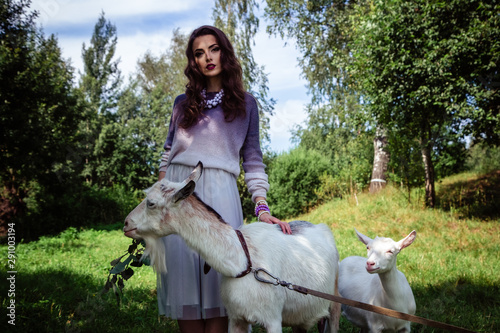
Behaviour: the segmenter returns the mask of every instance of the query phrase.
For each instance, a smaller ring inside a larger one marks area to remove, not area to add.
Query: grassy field
[[[361,194],[342,200],[333,200],[298,218],[329,225],[333,231],[341,258],[353,255],[365,256],[365,246],[355,237],[354,228],[371,237],[378,235],[399,240],[413,230],[417,231],[417,240],[399,255],[398,268],[405,273],[415,294],[417,305],[416,315],[481,332],[500,332],[500,275],[498,268],[500,245],[500,171],[486,176],[463,174],[446,179],[438,185],[439,207],[433,210],[423,208],[422,191],[413,191],[411,196],[395,187],[389,187],[378,195]],[[46,237],[34,242],[17,244],[16,277],[15,284],[16,326],[9,325],[5,312],[9,299],[5,287],[1,295],[3,313],[0,325],[3,332],[178,332],[175,322],[157,317],[155,273],[148,267],[136,268],[134,276],[125,283],[124,296],[119,306],[113,293],[101,294],[110,266],[110,261],[125,253],[131,241],[122,235],[121,224],[87,230],[70,228],[56,237]],[[7,280],[7,247],[2,244],[2,270],[0,274],[2,281]],[[412,323],[413,332],[440,332],[435,329]],[[342,319],[341,332],[358,332],[350,323]],[[255,328],[253,332],[263,332],[262,328]]]

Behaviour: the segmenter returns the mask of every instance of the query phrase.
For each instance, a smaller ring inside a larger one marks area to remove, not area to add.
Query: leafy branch
[[[140,267],[144,265],[150,266],[149,257],[142,258],[146,245],[144,240],[140,241],[134,239],[132,243],[128,248],[127,253],[111,261],[110,263],[112,267],[109,272],[107,280],[101,294],[106,294],[111,288],[116,296],[118,307],[120,304],[120,300],[123,295],[124,281],[126,281],[132,277],[134,273],[133,267]]]

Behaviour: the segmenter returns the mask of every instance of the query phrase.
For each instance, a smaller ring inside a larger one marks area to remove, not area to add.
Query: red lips
[[[210,64],[205,67],[209,70],[213,70],[216,66],[214,64]]]

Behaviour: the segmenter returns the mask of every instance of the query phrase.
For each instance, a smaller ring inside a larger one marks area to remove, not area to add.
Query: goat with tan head
[[[337,304],[323,299],[305,295],[277,286],[257,281],[252,274],[246,274],[257,268],[261,268],[284,280],[327,293],[337,293],[338,261],[339,257],[331,230],[325,225],[316,225],[303,221],[291,221],[292,235],[285,235],[278,226],[259,222],[242,226],[238,231],[240,235],[213,210],[201,201],[194,192],[198,180],[203,169],[201,162],[184,182],[176,183],[164,179],[154,184],[147,192],[147,198],[129,214],[125,221],[124,232],[126,236],[147,241],[145,255],[149,255],[153,266],[159,271],[166,271],[163,248],[158,242],[161,237],[176,233],[185,240],[186,244],[199,253],[209,265],[222,274],[221,295],[229,316],[229,328],[231,333],[248,332],[252,324],[259,324],[265,327],[268,333],[282,333],[282,325],[308,329],[323,318],[328,317],[330,321],[331,332],[337,332],[340,308]],[[247,244],[248,254],[245,253],[243,242]]]

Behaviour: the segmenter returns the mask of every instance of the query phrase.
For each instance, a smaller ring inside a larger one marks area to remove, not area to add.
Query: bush
[[[470,154],[467,163],[467,168],[471,171],[483,174],[486,174],[492,171],[500,170],[500,147],[491,147],[481,143],[473,146],[468,150]]]
[[[128,190],[124,185],[117,185],[110,188],[99,188],[95,186],[69,187],[56,196],[47,194],[41,189],[30,197],[27,204],[28,213],[16,221],[21,232],[20,237],[27,241],[35,240],[44,235],[55,235],[71,226],[77,228],[111,224],[123,221],[127,215],[140,201],[145,196],[140,190]]]
[[[295,216],[305,212],[318,203],[317,189],[321,186],[321,179],[330,169],[330,163],[328,158],[315,151],[298,148],[287,153],[283,153],[276,158],[271,165],[269,176],[269,180],[271,187],[268,196],[270,207],[273,215],[280,218]]]

